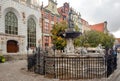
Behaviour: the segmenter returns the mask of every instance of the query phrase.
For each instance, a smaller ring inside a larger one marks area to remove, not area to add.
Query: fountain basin
[[[73,39],[78,37],[79,35],[80,37],[81,32],[72,31],[68,31],[66,32],[60,36],[66,39],[70,39],[69,38]]]

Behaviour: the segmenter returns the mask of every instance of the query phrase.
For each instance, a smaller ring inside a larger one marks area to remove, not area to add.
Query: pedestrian
[[[114,60],[114,69],[118,68],[117,67],[117,49],[115,48],[113,48],[113,52],[112,53]]]

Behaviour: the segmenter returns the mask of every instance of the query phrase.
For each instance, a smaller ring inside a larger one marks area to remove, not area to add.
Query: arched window
[[[29,18],[31,19],[28,19],[27,25],[28,23],[27,27],[28,27],[27,33],[28,32],[27,36],[28,38],[28,47],[36,47],[36,24],[33,18]]]
[[[9,34],[13,34],[17,35],[18,33],[18,20],[16,16],[13,12],[8,12],[5,16],[5,33]]]

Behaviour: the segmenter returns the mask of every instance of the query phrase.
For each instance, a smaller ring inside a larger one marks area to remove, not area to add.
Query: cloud
[[[116,38],[120,38],[120,28],[119,30],[115,32],[111,32]]]
[[[107,21],[108,23],[108,29],[110,32],[114,32],[118,30],[120,27],[120,9],[119,11],[120,7],[120,0],[57,0],[58,4],[58,7],[62,6],[64,2],[68,2],[70,3],[70,7],[71,6],[77,11],[81,13],[82,18],[83,18],[89,22],[91,24],[99,23],[102,22]],[[45,3],[48,3],[48,0],[40,0],[43,1],[46,6],[47,4]]]
[[[120,8],[119,4],[120,6],[120,1],[116,0],[118,1],[111,0],[107,2],[102,4],[102,6],[97,7],[95,11],[93,12],[95,13],[91,15],[95,18],[92,19],[97,21],[96,22],[107,20],[108,22],[108,29],[111,31],[117,31],[120,26],[119,19],[120,14],[119,16],[120,12],[119,10]]]

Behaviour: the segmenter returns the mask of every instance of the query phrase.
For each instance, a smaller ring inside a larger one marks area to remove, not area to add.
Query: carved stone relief
[[[24,24],[25,24],[25,20],[26,16],[25,17],[25,12],[22,12],[22,16],[23,20],[22,18]]]

